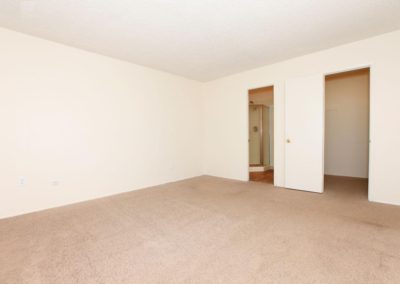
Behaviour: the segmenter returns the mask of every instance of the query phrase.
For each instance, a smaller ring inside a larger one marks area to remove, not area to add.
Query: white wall
[[[118,193],[198,175],[206,174],[243,180],[248,180],[248,90],[274,84],[275,140],[275,184],[284,186],[284,81],[289,78],[329,72],[338,72],[344,69],[372,64],[371,77],[371,113],[370,200],[400,204],[397,175],[400,138],[399,123],[400,88],[398,68],[400,61],[400,31],[278,63],[203,84],[161,72],[6,30],[0,29],[0,212],[0,218]],[[26,177],[26,185],[18,185],[18,176]]]
[[[3,29],[0,30],[0,218],[113,194],[194,176],[202,175],[201,154],[201,108],[200,83],[157,71]],[[18,176],[26,177],[26,185],[18,185]],[[54,180],[60,184],[54,185]]]
[[[398,109],[400,102],[400,76],[398,71],[400,62],[400,30],[392,33],[387,34],[304,56],[220,79],[205,84],[203,88],[204,108],[204,170],[206,174],[242,180],[248,180],[247,169],[248,154],[247,129],[247,93],[249,89],[270,85],[274,85],[275,137],[275,155],[274,159],[275,177],[275,184],[283,187],[285,183],[284,176],[284,83],[286,79],[311,75],[337,72],[349,68],[353,68],[371,64],[371,144],[369,194],[369,200],[396,204],[400,204],[400,192],[398,185],[398,164],[400,160],[400,153],[397,148],[400,143],[400,115]],[[228,100],[230,107],[225,107]]]
[[[368,177],[369,119],[369,73],[367,69],[366,69],[329,76],[325,79],[325,174],[343,176],[366,178]]]

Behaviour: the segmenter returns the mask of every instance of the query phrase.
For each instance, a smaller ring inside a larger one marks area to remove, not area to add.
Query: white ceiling
[[[202,81],[206,81],[275,62],[394,30],[400,29],[400,0],[229,0],[28,0],[0,0],[0,25],[4,27],[98,53]]]

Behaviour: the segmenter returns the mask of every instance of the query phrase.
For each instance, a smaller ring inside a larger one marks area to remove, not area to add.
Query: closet
[[[285,82],[285,187],[300,190],[322,193],[324,189],[324,174],[331,175],[364,178],[368,178],[369,140],[369,80],[370,72],[369,68],[362,68],[348,71],[290,79]]]

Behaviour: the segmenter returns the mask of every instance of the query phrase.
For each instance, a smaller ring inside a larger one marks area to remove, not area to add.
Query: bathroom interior
[[[249,120],[249,180],[273,184],[274,169],[274,123],[273,86],[269,86],[260,88],[249,90],[248,94]]]

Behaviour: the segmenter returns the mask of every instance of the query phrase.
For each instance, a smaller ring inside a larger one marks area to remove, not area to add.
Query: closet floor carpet
[[[284,189],[276,189],[271,185],[255,182],[242,182],[205,176],[76,204],[11,218],[0,220],[0,283],[274,283],[400,283],[400,207],[367,202],[367,181],[358,179],[327,177],[325,194],[317,194]]]

